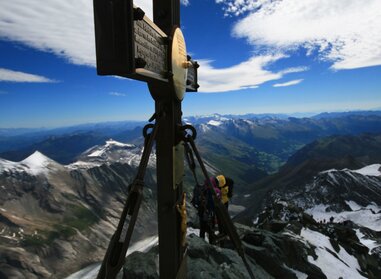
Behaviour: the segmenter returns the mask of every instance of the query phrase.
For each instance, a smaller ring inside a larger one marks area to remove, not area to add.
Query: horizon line
[[[193,115],[189,115],[183,116],[183,118],[194,117],[209,117],[215,115],[228,116],[234,116],[257,115],[281,115],[298,118],[312,117],[320,114],[329,113],[344,113],[367,112],[374,112],[381,111],[381,108],[375,108],[371,109],[360,109],[348,110],[326,111],[304,112],[299,112],[285,113],[279,112],[257,113],[251,112],[239,114],[229,113],[223,114],[214,112],[214,113],[207,114]],[[96,122],[86,122],[75,124],[71,124],[59,126],[41,126],[27,127],[23,126],[19,127],[0,127],[0,130],[15,130],[19,129],[32,130],[49,130],[70,128],[83,126],[88,125],[95,125],[111,123],[134,122],[148,122],[146,119],[142,120],[131,119],[131,120],[128,119],[124,120],[108,120]]]

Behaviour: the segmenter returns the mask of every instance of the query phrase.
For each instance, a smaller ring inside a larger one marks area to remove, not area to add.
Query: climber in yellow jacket
[[[223,175],[217,175],[216,178],[218,182],[221,193],[220,200],[221,198],[221,201],[225,206],[228,210],[229,200],[232,196],[232,188],[234,183],[233,180]]]
[[[218,175],[217,174],[216,179],[218,182],[218,186],[220,190],[220,199],[221,201],[224,205],[227,211],[228,210],[229,202],[229,201],[233,194],[233,191],[234,181],[230,178],[223,175]],[[216,220],[218,221],[219,235],[220,236],[224,237],[224,234],[226,237],[226,232],[224,229],[223,225],[220,220]],[[224,247],[225,242],[222,238],[219,242],[222,248],[223,247]]]

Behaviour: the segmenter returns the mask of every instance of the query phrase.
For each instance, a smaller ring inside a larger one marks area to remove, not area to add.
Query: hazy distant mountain
[[[211,161],[227,161],[231,159],[237,159],[240,163],[239,167],[241,170],[248,167],[253,166],[263,171],[273,173],[277,171],[295,152],[305,145],[323,137],[334,135],[353,135],[360,134],[364,132],[377,133],[381,133],[381,116],[373,115],[350,115],[345,117],[316,119],[310,118],[293,118],[283,119],[267,117],[259,119],[231,119],[221,116],[206,119],[204,123],[196,124],[198,132],[198,138],[200,146],[204,149],[208,156],[216,157]]]
[[[250,155],[240,159],[241,165],[254,163],[257,168],[265,172],[275,172],[297,150],[306,144],[322,137],[333,135],[357,134],[365,132],[381,132],[381,112],[355,112],[323,114],[315,118],[295,118],[277,114],[251,114],[239,116],[214,114],[206,116],[188,117],[184,118],[184,122],[189,122],[195,125],[199,132],[199,140],[205,143],[210,137],[209,144],[226,145],[224,141],[228,140],[234,142]],[[121,142],[142,143],[141,130],[144,122],[130,122],[116,122],[81,125],[70,127],[25,134],[16,136],[0,136],[0,157],[15,161],[20,160],[38,150],[59,162],[65,164],[75,161],[77,156],[92,146],[100,144],[110,137]],[[222,155],[224,150],[219,150]]]
[[[101,134],[91,132],[85,133],[71,134],[63,136],[51,136],[44,140],[40,142],[15,150],[4,152],[0,154],[0,157],[6,159],[14,161],[18,161],[28,156],[37,150],[38,150],[45,154],[51,158],[63,164],[67,164],[73,162],[77,156],[78,156],[85,150],[95,145],[102,143],[107,137]]]
[[[191,122],[196,126],[198,133],[197,143],[205,159],[228,176],[235,177],[237,181],[244,189],[249,184],[262,178],[269,173],[275,173],[294,153],[305,145],[323,137],[334,135],[354,135],[366,132],[376,133],[381,131],[381,117],[379,112],[350,112],[334,114],[338,117],[324,117],[325,113],[317,118],[286,118],[281,115],[246,115],[245,119],[214,114],[206,116],[184,118],[184,122]],[[32,154],[35,150],[39,150],[51,158],[62,164],[68,164],[76,161],[81,154],[91,147],[102,144],[105,140],[112,138],[120,142],[128,142],[140,146],[144,142],[141,133],[141,127],[137,127],[132,130],[123,130],[125,123],[110,123],[111,127],[107,128],[108,123],[99,124],[97,131],[73,133],[57,136],[50,136],[42,141],[25,145],[25,139],[22,140],[24,147],[15,149],[0,153],[0,157],[14,161],[18,161]],[[14,140],[5,140],[5,145],[10,144]],[[99,131],[113,131],[111,135]],[[89,125],[90,129],[98,127],[95,125]]]
[[[93,134],[99,135],[105,138],[115,138],[119,140],[124,140],[126,136],[128,141],[131,139],[130,135],[125,133],[127,131],[133,131],[137,127],[143,126],[146,123],[142,121],[121,121],[119,122],[109,122],[86,124],[51,129],[45,128],[22,128],[10,129],[12,128],[4,129],[0,128],[0,152],[14,151],[26,148],[52,138],[67,137],[72,135]],[[134,131],[131,133],[135,135]]]
[[[318,119],[327,118],[335,118],[353,116],[372,116],[370,115],[377,116],[381,116],[381,111],[350,111],[346,112],[327,112],[321,113],[311,117],[312,118]]]

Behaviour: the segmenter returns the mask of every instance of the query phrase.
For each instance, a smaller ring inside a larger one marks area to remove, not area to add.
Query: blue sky
[[[276,0],[183,0],[181,11],[182,29],[186,39],[188,52],[202,64],[199,73],[200,93],[187,93],[183,103],[184,115],[220,114],[318,112],[381,108],[381,1],[370,0],[365,4],[360,0]],[[112,77],[101,77],[96,75],[92,9],[92,0],[48,0],[42,7],[40,1],[14,0],[1,3],[0,13],[0,128],[29,127],[53,127],[92,122],[147,119],[153,112],[153,101],[144,82]],[[150,15],[152,7],[149,0],[134,1]]]

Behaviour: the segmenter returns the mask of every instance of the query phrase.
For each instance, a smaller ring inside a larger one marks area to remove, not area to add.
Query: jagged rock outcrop
[[[254,228],[238,224],[236,226],[243,243],[248,260],[257,279],[284,278],[288,279],[305,278],[323,279],[330,278],[370,278],[375,279],[381,277],[381,263],[379,255],[379,248],[370,249],[369,247],[380,245],[381,239],[379,234],[371,230],[362,228],[349,221],[345,223],[329,223],[317,222],[301,208],[284,202],[276,202],[270,207],[266,208],[258,218],[258,223]],[[187,278],[249,278],[244,265],[238,254],[234,251],[231,243],[225,241],[224,248],[212,245],[192,233],[188,238],[188,269]],[[158,278],[158,249],[155,247],[146,253],[138,252],[132,253],[128,258],[124,270],[125,278]]]

